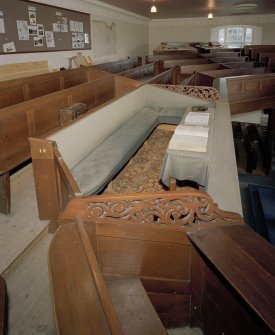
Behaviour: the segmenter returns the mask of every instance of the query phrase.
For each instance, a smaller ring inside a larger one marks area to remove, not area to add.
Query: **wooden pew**
[[[51,284],[58,334],[103,334],[163,335],[167,333],[146,293],[138,277],[110,276],[104,279],[99,260],[96,256],[98,249],[90,240],[91,234],[87,231],[83,221],[79,219],[72,224],[61,226],[55,235],[50,247],[49,257]],[[69,319],[67,313],[63,313],[64,306],[73,311],[72,315]],[[67,278],[64,286],[63,276],[58,275],[62,267],[62,274]],[[79,293],[75,297],[75,288]],[[68,244],[71,244],[72,248],[68,249]],[[74,289],[70,288],[74,281]]]
[[[258,60],[257,60],[259,65],[263,66],[267,66],[268,64],[269,58],[274,58],[275,56],[275,49],[274,52],[260,52],[259,55]]]
[[[258,60],[260,52],[275,52],[275,45],[251,45],[249,48],[249,59],[252,60]]]
[[[242,62],[246,62],[248,60],[247,56],[233,57],[222,57],[216,56],[218,57],[208,57],[209,61],[212,62],[223,63],[227,63],[238,62],[236,63]]]
[[[221,64],[225,65],[230,68],[251,68],[255,67],[255,62],[253,61],[248,61],[244,62],[227,62],[223,64],[222,62]]]
[[[100,327],[96,332],[102,334],[106,323],[102,322],[100,326],[97,318],[91,318],[91,308],[97,315],[104,304],[105,290],[104,286],[98,289],[100,296],[93,294],[94,279],[86,259],[92,248],[97,258],[101,273],[105,280],[115,277],[119,280],[126,278],[139,278],[165,327],[170,328],[182,326],[199,327],[207,335],[220,333],[242,335],[247,332],[254,335],[271,335],[275,332],[274,305],[275,272],[274,268],[275,252],[272,246],[243,223],[242,218],[237,214],[221,211],[207,194],[190,189],[182,192],[142,193],[121,195],[95,196],[71,200],[59,219],[60,226],[50,248],[49,259],[54,307],[57,323],[57,329],[75,329],[81,317],[81,324],[91,335],[96,324]],[[124,295],[129,294],[127,284]],[[65,285],[62,273],[66,274]],[[71,287],[75,287],[76,295]]]
[[[195,78],[196,78],[195,74],[198,72],[208,71],[212,70],[216,70],[228,68],[226,65],[222,65],[217,63],[213,63],[211,64],[202,64],[190,65],[186,65],[180,66],[180,70],[181,80],[182,81],[188,78],[190,78],[190,76],[194,75],[194,80],[192,84],[195,85],[196,85]]]
[[[46,95],[11,106],[0,109],[0,139],[1,143],[0,150],[0,211],[6,214],[10,212],[10,171],[30,158],[30,148],[28,138],[31,136],[42,137],[62,127],[60,123],[60,109],[73,105],[74,103],[81,102],[87,104],[89,111],[94,108],[140,85],[138,82],[125,78],[124,81],[117,79],[114,75],[105,73],[97,70],[90,70],[94,73],[102,73],[102,77],[86,83],[57,92]]]
[[[6,107],[52,93],[91,81],[100,78],[108,76],[108,74],[91,67],[82,67],[78,69],[67,70],[38,75],[0,82],[0,108]]]
[[[219,92],[222,98],[226,99],[230,105],[230,110],[232,115],[237,114],[249,112],[261,109],[266,109],[274,107],[275,91],[275,74],[269,73],[253,75],[248,75],[224,78],[216,79],[214,80],[213,85]]]
[[[167,60],[160,60],[159,63],[159,72],[161,72],[167,69],[171,68],[175,66],[193,65],[202,64],[206,64],[210,62],[205,58],[195,58],[193,59],[185,59]]]
[[[180,192],[143,193],[103,196],[94,196],[72,200],[60,217],[61,228],[56,232],[59,236],[53,246],[56,250],[60,250],[58,259],[51,249],[49,262],[53,291],[56,319],[67,324],[66,328],[74,326],[78,319],[78,307],[73,308],[77,313],[68,319],[64,306],[68,306],[68,312],[73,301],[78,305],[89,306],[89,309],[82,308],[84,323],[96,323],[95,319],[87,319],[92,302],[80,295],[78,300],[73,299],[74,292],[69,293],[70,283],[75,280],[69,264],[75,259],[74,273],[76,277],[79,272],[82,278],[79,282],[79,286],[92,280],[90,276],[78,270],[82,265],[82,256],[73,256],[75,252],[70,253],[68,246],[72,249],[74,245],[81,248],[81,241],[76,241],[75,222],[75,215],[86,224],[81,228],[86,231],[85,243],[93,246],[102,273],[105,278],[110,278],[114,276],[118,279],[134,277],[140,279],[164,326],[171,327],[190,325],[194,326],[200,324],[200,292],[198,278],[201,273],[196,254],[192,248],[186,233],[192,231],[218,225],[242,224],[243,220],[238,214],[220,211],[217,206],[207,194],[197,191],[188,190]],[[60,268],[66,267],[68,285],[64,286],[64,282],[60,276]],[[70,235],[79,246],[72,242]]]
[[[123,59],[111,62],[102,63],[94,65],[92,66],[97,69],[115,74],[119,73],[120,72],[128,70],[142,65],[142,58],[140,57],[135,57],[131,58]]]
[[[240,52],[230,51],[218,51],[220,52],[210,53],[212,59],[213,58],[217,58],[215,57],[221,58],[226,57],[224,58],[229,57],[227,58],[236,57],[240,57]]]
[[[142,81],[145,82],[149,81],[150,79],[159,73],[159,66],[158,62],[153,62],[155,63],[151,63],[137,67],[118,73],[118,75],[136,80]]]
[[[177,66],[162,72],[154,76],[145,82],[148,84],[159,84],[178,85],[180,82],[180,68]]]
[[[196,73],[196,81],[197,85],[202,86],[213,86],[213,83],[215,79],[224,77],[237,76],[247,75],[258,74],[268,73],[270,72],[268,69],[261,67],[254,68],[226,69],[219,70],[205,71]]]
[[[188,59],[190,60],[195,58],[199,58],[201,57],[197,54],[196,53],[188,55],[188,58],[183,55],[179,54],[172,54],[168,55],[164,54],[156,55],[149,55],[145,56],[145,64],[151,63],[153,62],[157,62],[161,60],[165,61],[166,60],[177,60],[182,59],[180,60]]]

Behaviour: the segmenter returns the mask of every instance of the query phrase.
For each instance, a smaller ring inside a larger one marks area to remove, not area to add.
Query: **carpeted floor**
[[[136,153],[128,163],[112,181],[104,191],[103,194],[112,193],[124,193],[150,191],[158,192],[167,189],[161,182],[159,178],[160,171],[165,153],[173,133],[173,131],[156,128],[152,133],[140,149]]]

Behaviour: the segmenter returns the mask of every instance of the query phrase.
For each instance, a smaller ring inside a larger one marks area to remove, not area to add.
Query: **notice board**
[[[41,52],[91,49],[91,33],[90,14],[34,2],[21,0],[0,0],[0,54],[30,52]]]

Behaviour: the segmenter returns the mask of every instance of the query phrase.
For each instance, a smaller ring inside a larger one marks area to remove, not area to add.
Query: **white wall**
[[[87,50],[81,51],[83,55],[90,56],[95,63],[98,63],[115,60],[129,56],[142,56],[148,54],[149,20],[139,16],[119,9],[112,6],[105,5],[95,0],[35,0],[38,2],[55,6],[87,13],[90,13],[91,17],[91,38],[92,50]],[[116,54],[110,55],[96,59],[94,56],[93,31],[93,19],[102,20],[116,23],[116,32],[117,50]],[[61,66],[67,68],[69,63],[68,57],[76,56],[77,50],[71,50],[73,51],[59,52],[28,53],[0,55],[0,64],[7,64],[40,60],[48,60],[50,69],[59,69]]]
[[[258,15],[242,16],[220,17],[215,17],[211,21],[206,18],[180,19],[158,20],[154,20],[150,23],[149,36],[149,53],[152,54],[154,48],[155,48],[162,42],[209,42],[211,39],[211,29],[221,26],[230,25],[250,25],[262,27],[262,41],[257,40],[256,42],[260,44],[275,44],[275,14],[269,15]]]

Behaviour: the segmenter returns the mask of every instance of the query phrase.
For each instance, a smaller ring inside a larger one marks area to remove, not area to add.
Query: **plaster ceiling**
[[[155,4],[157,8],[157,13],[150,13],[150,9],[154,0],[105,0],[103,1],[99,1],[125,10],[151,19],[187,18],[200,17],[206,17],[210,10],[213,13],[214,17],[242,15],[275,14],[275,0],[242,1],[236,0],[189,0],[191,1],[183,0],[155,0]],[[233,6],[240,3],[248,3],[257,4],[257,8],[248,8],[238,9]]]

